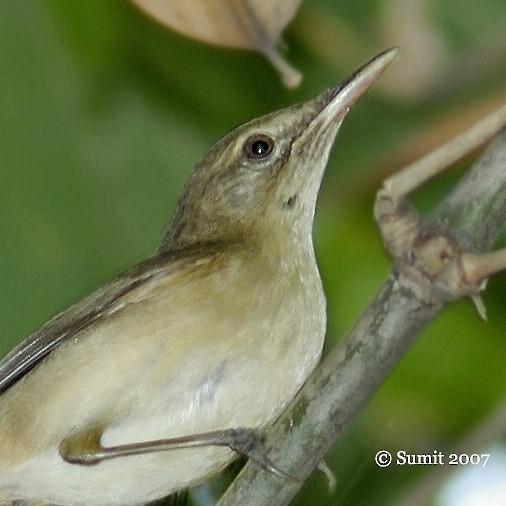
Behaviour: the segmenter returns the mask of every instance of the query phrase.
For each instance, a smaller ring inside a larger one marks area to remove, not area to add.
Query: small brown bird
[[[260,452],[246,451],[257,432],[275,420],[298,391],[321,357],[326,324],[325,299],[313,250],[312,229],[316,199],[333,140],[348,110],[395,58],[396,48],[377,55],[341,84],[304,103],[261,117],[241,126],[219,141],[196,166],[185,185],[173,222],[156,254],[67,310],[59,314],[26,339],[0,363],[0,504],[8,504],[14,500],[39,501],[62,505],[140,505],[203,481],[233,461],[236,449],[270,467]]]

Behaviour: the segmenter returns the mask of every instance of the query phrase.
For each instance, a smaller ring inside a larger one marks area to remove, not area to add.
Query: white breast
[[[144,320],[144,335],[135,339],[140,351],[132,354],[119,369],[128,377],[129,360],[133,360],[136,373],[119,384],[110,384],[110,395],[118,404],[116,421],[103,434],[102,445],[109,446],[238,427],[260,427],[269,424],[280,414],[302,385],[320,358],[325,330],[325,301],[316,267],[302,279],[294,272],[278,272],[279,279],[268,285],[279,291],[265,291],[265,280],[241,280],[243,292],[240,303],[226,296],[237,275],[240,265],[230,265],[228,282],[222,271],[209,281],[209,293],[198,300],[185,300],[186,290],[153,300],[116,317],[98,331],[83,338],[82,343],[89,339],[120,349],[132,336],[128,335],[132,321]],[[162,497],[177,489],[197,483],[226,465],[235,455],[226,448],[210,447],[169,451],[141,456],[120,458],[89,467],[71,465],[63,461],[54,446],[34,458],[11,468],[0,470],[0,490],[11,490],[11,498],[38,497],[60,504],[105,505],[133,505]],[[95,399],[90,387],[100,389],[101,375],[90,369],[90,384],[81,386],[82,394],[71,385],[67,394],[62,393],[60,402],[65,402],[65,395],[72,395],[73,407],[67,422],[62,421],[62,431],[70,432],[72,423],[86,419],[102,397]],[[68,353],[80,353],[78,344]],[[154,314],[166,316],[161,319],[149,318]],[[83,403],[76,402],[80,395]]]

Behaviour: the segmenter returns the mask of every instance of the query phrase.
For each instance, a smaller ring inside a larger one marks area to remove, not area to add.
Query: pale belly
[[[224,321],[213,316],[213,302],[204,310],[205,318],[191,314],[161,320],[155,325],[146,319],[145,333],[157,338],[135,340],[135,349],[125,354],[125,344],[131,337],[128,330],[132,316],[114,319],[97,334],[90,333],[78,343],[60,351],[0,398],[0,499],[39,498],[57,504],[94,505],[134,505],[162,497],[174,491],[200,482],[229,463],[236,456],[229,448],[211,447],[173,450],[139,456],[122,457],[91,466],[68,464],[58,453],[58,442],[74,430],[91,425],[104,416],[109,419],[100,441],[104,447],[240,427],[261,427],[270,423],[280,414],[302,385],[320,358],[325,328],[324,299],[305,301],[302,290],[288,310],[284,304],[271,310],[254,308]],[[170,313],[174,301],[157,300],[148,307],[138,307],[141,314]],[[36,376],[50,374],[54,367],[57,388],[49,395]],[[79,359],[88,340],[98,343],[100,351],[92,361]],[[11,407],[16,405],[16,396],[28,396],[32,399],[23,410],[12,416]],[[75,355],[75,369],[62,376],[61,365],[70,359]],[[195,335],[187,335],[191,328]]]

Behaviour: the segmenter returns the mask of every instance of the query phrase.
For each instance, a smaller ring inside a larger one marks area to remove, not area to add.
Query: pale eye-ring
[[[263,159],[267,157],[272,153],[274,146],[274,140],[268,136],[262,134],[258,134],[252,136],[248,138],[244,144],[243,151],[246,157],[252,160],[258,160]]]

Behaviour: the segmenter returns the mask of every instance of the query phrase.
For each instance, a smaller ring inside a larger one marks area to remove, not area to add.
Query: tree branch
[[[414,341],[419,332],[433,319],[444,304],[423,302],[403,283],[395,268],[379,291],[375,299],[351,332],[336,346],[320,365],[277,423],[267,431],[266,442],[270,458],[284,471],[300,479],[300,483],[280,479],[248,462],[219,502],[219,506],[244,505],[258,506],[288,504],[305,480],[341,436],[349,424],[398,363]],[[427,219],[448,230],[463,248],[469,248],[474,251],[484,251],[490,248],[505,225],[506,211],[506,131],[499,136],[451,193]]]

